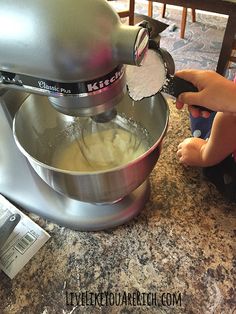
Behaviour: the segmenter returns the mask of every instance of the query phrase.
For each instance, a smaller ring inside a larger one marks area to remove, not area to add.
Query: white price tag
[[[16,226],[12,233],[4,245],[0,250],[0,268],[12,279],[36,253],[46,242],[51,236],[28,217],[19,210],[5,198],[0,194],[0,226],[10,215],[18,213],[21,217],[20,222]]]

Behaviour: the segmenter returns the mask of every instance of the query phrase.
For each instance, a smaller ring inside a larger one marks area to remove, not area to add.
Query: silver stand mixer
[[[120,197],[102,199],[98,196],[90,198],[83,197],[91,187],[91,193],[95,195],[102,183],[106,187],[117,183],[107,179],[107,174],[101,178],[89,175],[83,176],[82,183],[76,181],[73,191],[77,188],[84,191],[75,197],[67,185],[64,172],[63,181],[57,171],[44,170],[21,149],[14,139],[18,121],[12,131],[13,121],[16,113],[23,103],[30,103],[31,110],[36,117],[34,122],[37,129],[37,118],[41,103],[56,111],[65,119],[66,115],[83,117],[97,115],[107,111],[123,102],[127,102],[125,72],[123,64],[140,65],[148,46],[148,34],[145,28],[138,26],[128,26],[121,24],[118,16],[105,0],[73,0],[69,3],[63,0],[45,1],[41,0],[37,1],[24,0],[24,4],[13,1],[2,0],[1,5],[0,19],[7,25],[0,35],[0,143],[0,192],[10,200],[25,209],[67,227],[78,230],[99,230],[117,226],[136,216],[147,200],[149,191],[147,179],[159,156],[160,150],[157,144],[150,152],[149,160],[150,166],[141,171],[143,178],[137,184],[131,184],[126,174],[122,169],[113,179],[128,184],[127,194],[122,190]],[[159,137],[163,138],[167,125],[166,103],[162,96],[158,94],[157,98],[149,100],[151,112],[155,102],[164,107],[165,115],[160,126]],[[150,123],[154,129],[156,122]],[[28,130],[25,142],[30,134]],[[27,119],[25,125],[27,131]]]

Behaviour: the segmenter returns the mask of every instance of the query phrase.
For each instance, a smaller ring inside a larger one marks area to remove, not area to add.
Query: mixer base
[[[129,221],[137,215],[143,208],[149,196],[149,184],[146,180],[141,186],[118,202],[113,204],[95,204],[87,203],[65,198],[63,207],[61,207],[59,201],[54,208],[50,208],[50,210],[40,209],[35,212],[39,215],[45,217],[58,224],[75,230],[86,231],[92,231],[109,229],[125,223]]]

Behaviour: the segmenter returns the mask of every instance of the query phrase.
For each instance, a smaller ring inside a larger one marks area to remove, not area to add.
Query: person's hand
[[[200,138],[196,138],[192,137],[194,138],[187,138],[181,143],[178,146],[177,156],[179,157],[179,162],[183,164],[185,166],[193,166],[202,167],[206,166],[205,162],[203,158],[202,151],[207,142],[206,140]]]
[[[205,107],[215,111],[221,111],[236,112],[236,105],[235,101],[236,97],[236,85],[222,76],[213,71],[201,70],[183,70],[175,73],[175,75],[186,80],[191,82],[198,88],[199,92],[187,92],[180,94],[177,100],[176,105],[177,109],[182,109],[185,104],[189,105],[189,110],[194,118],[199,116],[208,117],[209,113],[206,111],[202,111],[192,106],[197,105]]]
[[[210,114],[210,112],[206,110],[202,110],[193,105],[194,106],[189,105],[188,108],[189,112],[191,113],[192,117],[196,118],[198,117],[209,118]],[[176,101],[176,108],[178,109],[182,109],[184,107],[184,103],[177,100]]]

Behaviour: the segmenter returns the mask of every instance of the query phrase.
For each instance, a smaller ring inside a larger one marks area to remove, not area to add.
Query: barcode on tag
[[[24,254],[26,251],[33,243],[36,239],[36,237],[34,236],[29,232],[27,233],[16,243],[15,247],[18,252],[22,254]]]

